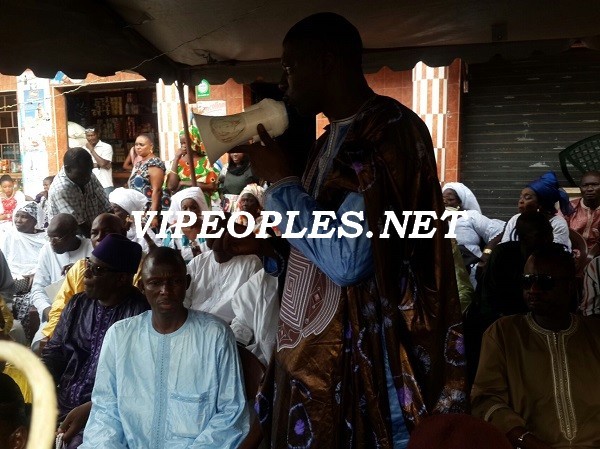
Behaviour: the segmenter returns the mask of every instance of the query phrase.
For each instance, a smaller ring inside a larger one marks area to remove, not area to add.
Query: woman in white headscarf
[[[456,182],[445,183],[442,190],[444,203],[447,209],[465,211],[467,215],[458,218],[456,228],[456,239],[464,259],[467,270],[470,274],[470,279],[475,287],[475,272],[472,268],[476,265],[481,269],[483,269],[493,249],[500,239],[505,225],[504,221],[496,219],[491,219],[483,215],[477,200],[472,191],[462,183]]]
[[[246,212],[253,216],[255,221],[254,232],[258,234],[262,220],[260,213],[264,208],[264,189],[256,183],[252,183],[245,186],[238,197],[236,211],[240,212],[241,211]],[[248,223],[248,219],[244,216],[239,216],[236,222],[247,227]]]
[[[182,236],[178,237],[174,236],[174,226],[166,231],[167,236],[162,240],[162,246],[168,247],[179,250],[186,264],[199,254],[208,250],[205,239],[197,237],[200,233],[202,224],[202,212],[209,210],[206,201],[205,196],[200,187],[191,187],[180,191],[171,197],[171,201],[169,223],[175,223],[177,217],[175,213],[181,211],[193,212],[196,216],[196,221],[188,226],[182,228]]]
[[[151,229],[148,229],[144,237],[139,237],[132,214],[135,211],[146,211],[147,201],[146,196],[137,190],[124,188],[121,187],[116,189],[109,194],[109,198],[114,214],[118,216],[125,224],[128,239],[141,245],[144,252],[149,251],[149,246],[154,245],[155,235]]]
[[[26,276],[33,276],[41,248],[47,240],[45,231],[38,229],[38,224],[42,218],[39,206],[35,201],[20,203],[22,204],[16,206],[12,219],[14,226],[5,236],[2,242],[0,242],[0,248],[4,254],[14,278],[20,278]]]
[[[0,248],[4,255],[14,281],[14,298],[9,298],[14,301],[13,309],[15,313],[15,317],[28,332],[27,338],[31,339],[35,330],[31,330],[29,323],[29,310],[32,304],[29,293],[42,246],[47,242],[46,232],[37,228],[38,224],[43,222],[43,213],[36,202],[32,201],[17,205],[12,216],[14,227],[5,234],[5,238],[0,243]]]

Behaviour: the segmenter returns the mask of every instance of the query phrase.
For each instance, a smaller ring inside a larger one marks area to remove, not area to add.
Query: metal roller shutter
[[[555,170],[562,186],[568,186],[560,169],[558,152],[577,141],[600,132],[600,52],[577,48],[558,55],[544,56],[516,62],[497,61],[470,66],[468,76],[468,92],[463,95],[461,139],[461,180],[474,191],[485,214],[493,218],[507,219],[516,213],[519,193],[525,184],[548,170]]]

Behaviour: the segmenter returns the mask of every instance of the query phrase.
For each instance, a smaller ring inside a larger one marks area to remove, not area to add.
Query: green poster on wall
[[[204,97],[209,97],[210,95],[210,85],[208,81],[204,79],[200,82],[200,84],[196,86],[196,96],[197,98]]]

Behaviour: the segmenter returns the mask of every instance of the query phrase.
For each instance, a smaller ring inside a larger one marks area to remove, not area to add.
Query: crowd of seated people
[[[87,152],[72,148],[65,156],[63,168],[38,201],[5,202],[0,218],[4,227],[0,237],[0,305],[0,334],[29,346],[38,353],[56,382],[60,417],[59,436],[63,448],[150,447],[151,441],[161,441],[163,446],[238,447],[250,430],[252,406],[246,400],[238,347],[245,347],[267,368],[276,348],[282,275],[286,268],[286,243],[275,230],[269,239],[256,238],[264,206],[264,190],[250,174],[243,158],[234,160],[226,182],[226,209],[244,211],[256,219],[251,233],[245,238],[234,238],[220,219],[212,232],[223,231],[219,238],[198,238],[203,224],[202,212],[215,209],[217,188],[200,147],[195,145],[197,169],[215,190],[189,186],[181,150],[172,172],[154,158],[151,139],[142,135],[134,150],[142,155],[128,188],[117,188],[108,197],[91,172],[93,165]],[[600,258],[590,258],[579,290],[571,264],[569,231],[580,233],[590,249],[597,246],[600,211],[600,173],[590,172],[581,179],[581,199],[567,203],[553,173],[546,173],[523,188],[518,204],[520,213],[506,223],[483,215],[472,191],[463,183],[449,183],[443,187],[446,207],[467,212],[457,223],[456,263],[469,287],[466,315],[476,309],[481,331],[466,341],[472,380],[473,420],[464,423],[498,436],[498,448],[600,447],[600,398],[594,397],[593,373],[600,372],[600,328],[589,315],[600,315]],[[156,222],[144,238],[139,237],[132,214],[137,210],[160,210],[195,212],[197,219],[176,236],[172,225],[160,239]],[[461,426],[460,420],[421,423],[411,447],[427,447],[437,428]],[[11,441],[26,441],[26,416],[8,425]],[[18,386],[25,401],[32,397],[18,372],[9,366],[3,370]],[[234,226],[241,231],[251,224],[242,216]],[[248,185],[236,185],[244,175]],[[560,201],[560,213],[553,205]]]

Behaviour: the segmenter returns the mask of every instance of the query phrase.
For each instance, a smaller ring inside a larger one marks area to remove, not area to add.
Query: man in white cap
[[[141,245],[144,252],[148,251],[150,246],[154,246],[155,233],[149,228],[144,237],[138,237],[134,221],[131,214],[135,211],[145,211],[148,200],[146,196],[140,192],[134,189],[128,189],[120,187],[110,193],[109,198],[113,213],[122,220],[126,231],[126,236],[132,241],[136,242]]]

